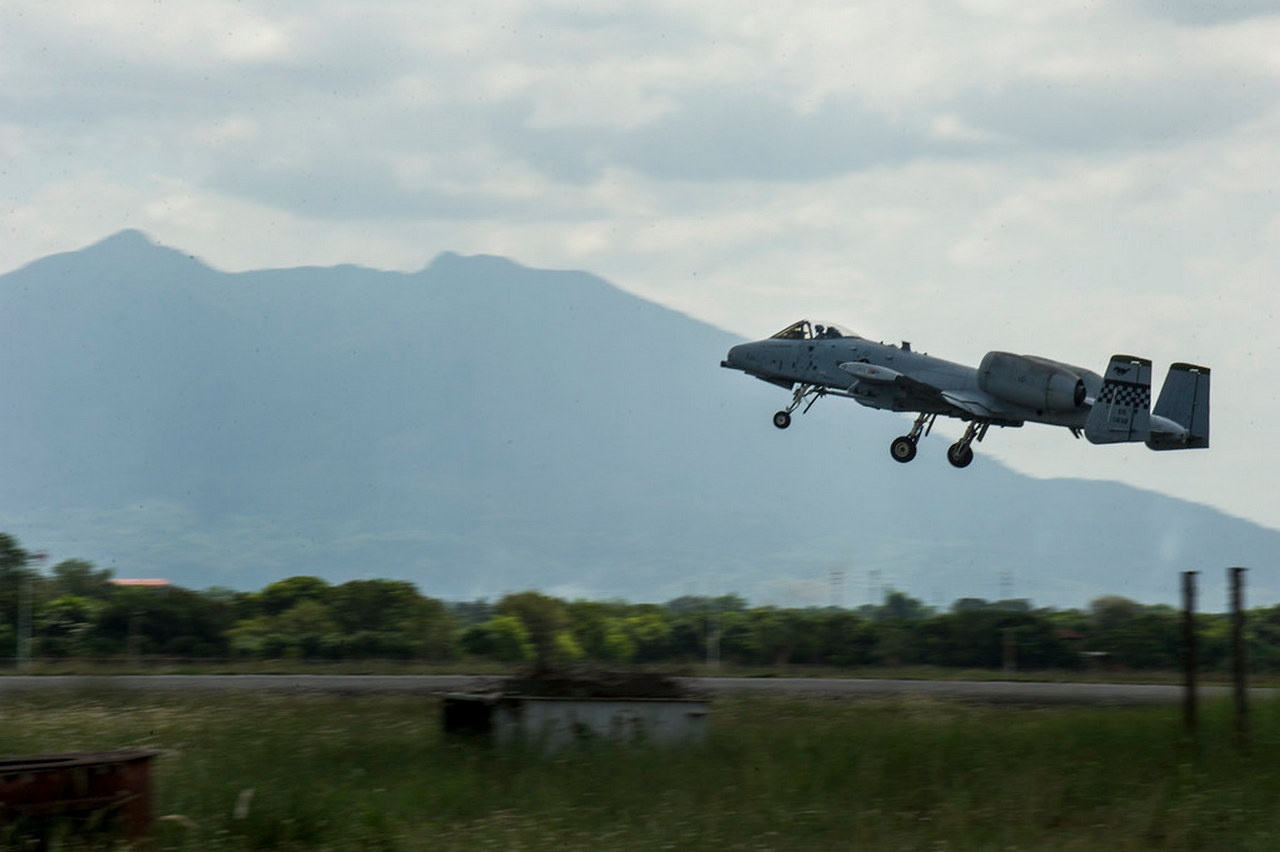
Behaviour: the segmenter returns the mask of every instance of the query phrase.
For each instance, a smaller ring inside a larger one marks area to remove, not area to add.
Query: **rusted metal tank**
[[[151,760],[161,752],[148,749],[123,749],[111,751],[30,755],[0,756],[0,839],[40,848],[54,838],[77,837],[86,834],[114,836],[133,841],[143,839],[149,832],[152,808]]]

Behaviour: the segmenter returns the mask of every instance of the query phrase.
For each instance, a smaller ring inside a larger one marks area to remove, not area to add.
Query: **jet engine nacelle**
[[[1086,399],[1086,387],[1081,377],[1064,365],[1047,359],[993,351],[985,354],[978,371],[978,385],[980,389],[998,398],[1042,412],[1068,412],[1082,407]]]

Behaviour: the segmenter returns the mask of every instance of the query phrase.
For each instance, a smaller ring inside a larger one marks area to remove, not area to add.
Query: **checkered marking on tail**
[[[1149,385],[1110,380],[1106,380],[1100,393],[1098,399],[1100,403],[1140,408],[1149,409],[1151,398],[1151,389]]]

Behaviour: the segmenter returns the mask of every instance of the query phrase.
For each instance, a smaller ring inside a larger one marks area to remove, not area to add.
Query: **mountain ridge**
[[[0,516],[25,545],[113,567],[120,575],[153,574],[187,585],[254,588],[292,574],[399,577],[440,598],[477,597],[534,587],[565,595],[660,600],[686,593],[739,592],[756,601],[796,605],[865,602],[879,585],[904,589],[935,604],[1008,591],[1042,605],[1081,605],[1098,594],[1116,593],[1155,603],[1175,600],[1178,572],[1242,564],[1263,567],[1280,534],[1209,507],[1112,482],[1031,479],[985,456],[960,473],[924,452],[912,466],[893,463],[884,446],[906,423],[827,400],[782,434],[768,424],[782,391],[719,369],[719,360],[738,337],[632,295],[587,272],[530,269],[503,257],[442,252],[417,273],[386,272],[351,265],[224,273],[128,230],[81,250],[46,257],[0,278],[4,331],[0,362],[15,401],[0,426]],[[1259,570],[1252,594],[1274,595],[1274,580]]]

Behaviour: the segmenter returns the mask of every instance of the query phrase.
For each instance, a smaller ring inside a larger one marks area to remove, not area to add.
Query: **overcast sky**
[[[1058,429],[995,430],[976,449],[1034,475],[1110,478],[1204,502],[1278,528],[1280,377],[1276,320],[1280,297],[1280,3],[1249,0],[874,2],[533,2],[488,0],[454,3],[300,0],[293,2],[0,0],[0,273],[131,226],[224,270],[343,263],[416,271],[441,251],[502,254],[529,266],[590,270],[631,291],[747,337],[763,337],[804,316],[975,365],[988,348],[1038,354],[1102,370],[1113,352],[1151,357],[1159,382],[1171,360],[1213,367],[1213,449],[1156,455],[1140,447],[1092,447]],[[848,405],[849,428],[885,441],[887,415]]]

